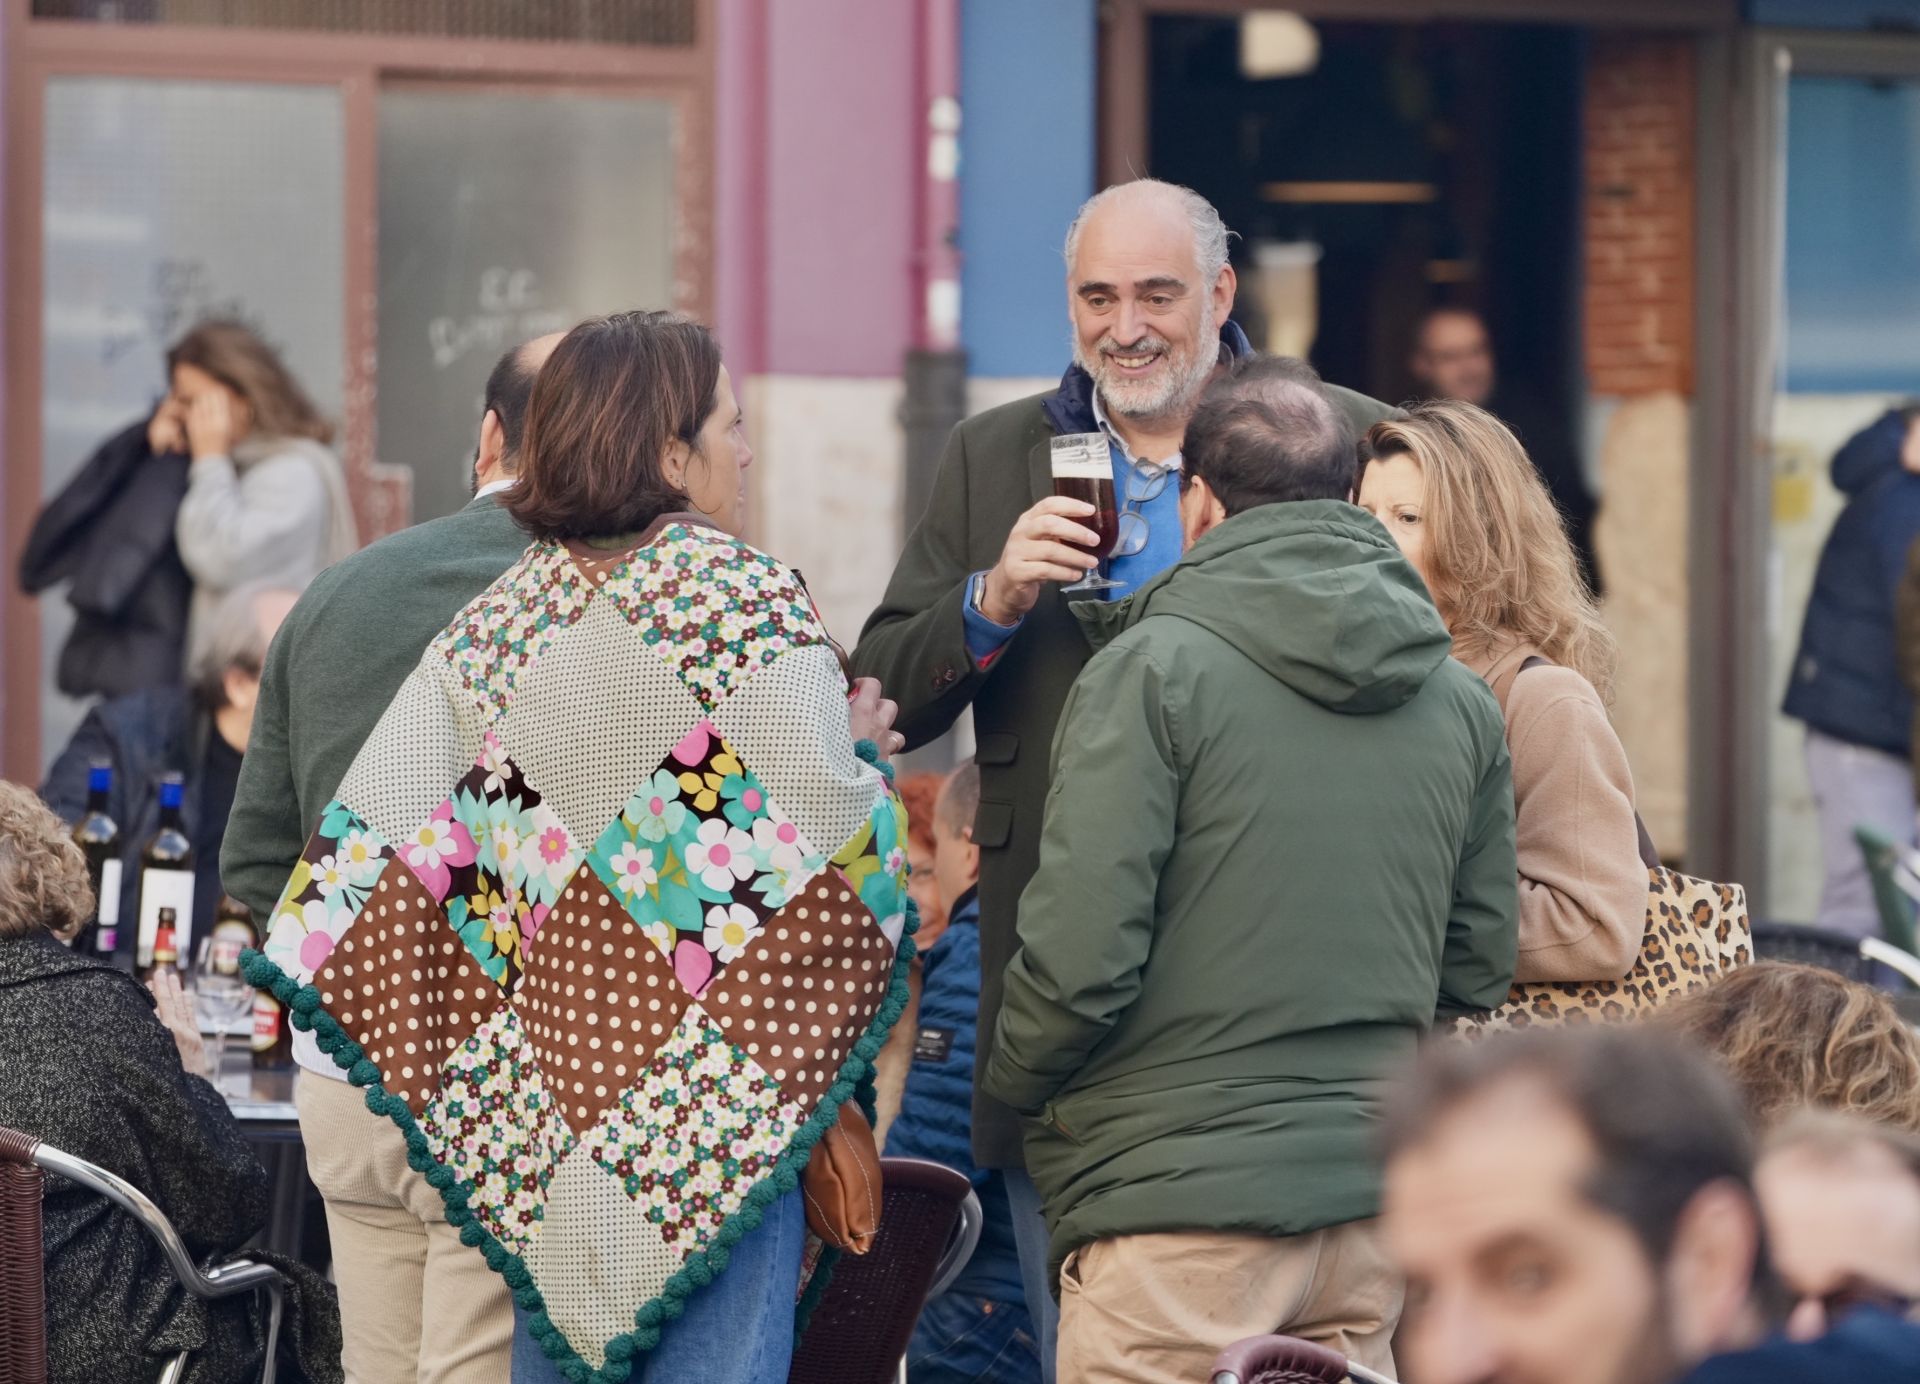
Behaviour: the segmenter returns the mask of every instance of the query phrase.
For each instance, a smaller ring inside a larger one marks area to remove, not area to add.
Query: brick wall
[[[1592,45],[1585,92],[1585,352],[1590,388],[1597,395],[1628,396],[1670,391],[1690,396],[1693,386],[1693,285],[1695,102],[1693,44],[1685,38],[1598,35]]]

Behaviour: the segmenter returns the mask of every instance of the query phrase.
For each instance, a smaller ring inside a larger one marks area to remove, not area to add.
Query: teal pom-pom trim
[[[869,739],[863,739],[855,742],[854,749],[857,757],[864,762],[877,768],[891,788],[896,780],[896,768],[891,762],[882,760],[877,744]]]
[[[464,1243],[479,1250],[529,1316],[529,1328],[566,1377],[587,1384],[621,1384],[630,1378],[633,1359],[658,1348],[663,1324],[683,1315],[688,1297],[728,1267],[733,1245],[763,1224],[765,1208],[796,1190],[812,1149],[835,1122],[846,1099],[854,1098],[871,1123],[875,1116],[872,1060],[905,1005],[907,964],[919,922],[918,910],[909,898],[890,991],[866,1033],[844,1061],[831,1087],[773,1169],[749,1190],[741,1208],[721,1226],[710,1249],[693,1253],[656,1298],[637,1309],[633,1329],[604,1345],[605,1366],[596,1372],[578,1353],[546,1313],[544,1301],[522,1259],[497,1240],[469,1206],[473,1187],[431,1156],[430,1145],[404,1099],[383,1090],[378,1066],[326,1010],[316,988],[295,982],[257,950],[242,953],[243,975],[257,988],[270,990],[289,1011],[290,1021],[302,1031],[316,1031],[352,1084],[365,1088],[368,1111],[389,1118],[406,1139],[410,1166],[423,1150],[427,1181],[441,1193],[445,1215]],[[824,1249],[795,1309],[795,1341],[802,1339],[813,1312],[830,1287],[840,1251]],[[877,761],[877,749],[868,742],[867,761]],[[878,765],[891,784],[892,765]]]

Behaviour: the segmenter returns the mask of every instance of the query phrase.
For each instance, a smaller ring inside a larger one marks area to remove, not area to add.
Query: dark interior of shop
[[[1581,32],[1569,26],[1316,23],[1311,68],[1291,75],[1249,77],[1243,70],[1240,20],[1184,16],[1153,19],[1150,108],[1153,175],[1192,186],[1215,203],[1240,237],[1232,252],[1243,283],[1236,315],[1260,343],[1264,315],[1249,274],[1259,245],[1273,242],[1318,245],[1318,319],[1310,355],[1326,378],[1393,400],[1409,397],[1408,345],[1416,320],[1431,305],[1458,304],[1479,309],[1491,328],[1504,394],[1525,393],[1544,415],[1574,419],[1578,385]]]

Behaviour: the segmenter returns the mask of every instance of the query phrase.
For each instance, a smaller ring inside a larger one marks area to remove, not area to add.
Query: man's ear
[[[1688,1366],[1709,1355],[1747,1343],[1739,1338],[1750,1312],[1761,1247],[1758,1212],[1750,1193],[1732,1181],[1724,1180],[1702,1187],[1683,1209],[1676,1228],[1666,1270],[1667,1307],[1674,1340]]]
[[[489,408],[483,415],[480,428],[479,446],[474,465],[476,488],[500,479],[505,447],[504,429],[497,413]]]
[[[1237,275],[1231,265],[1225,265],[1211,290],[1211,308],[1215,330],[1221,330],[1231,313],[1237,290]]]

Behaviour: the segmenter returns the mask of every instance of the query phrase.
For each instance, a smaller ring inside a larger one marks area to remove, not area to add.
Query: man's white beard
[[[1105,359],[1109,353],[1120,354],[1110,332],[1102,336],[1092,352],[1086,352],[1076,334],[1074,345],[1074,361],[1091,376],[1107,409],[1135,420],[1151,420],[1180,417],[1191,411],[1213,374],[1219,359],[1219,344],[1206,342],[1204,330],[1181,351],[1174,351],[1160,334],[1147,330],[1136,342],[1125,343],[1130,351],[1143,347],[1164,352],[1162,367],[1156,377],[1142,380],[1125,379]]]

